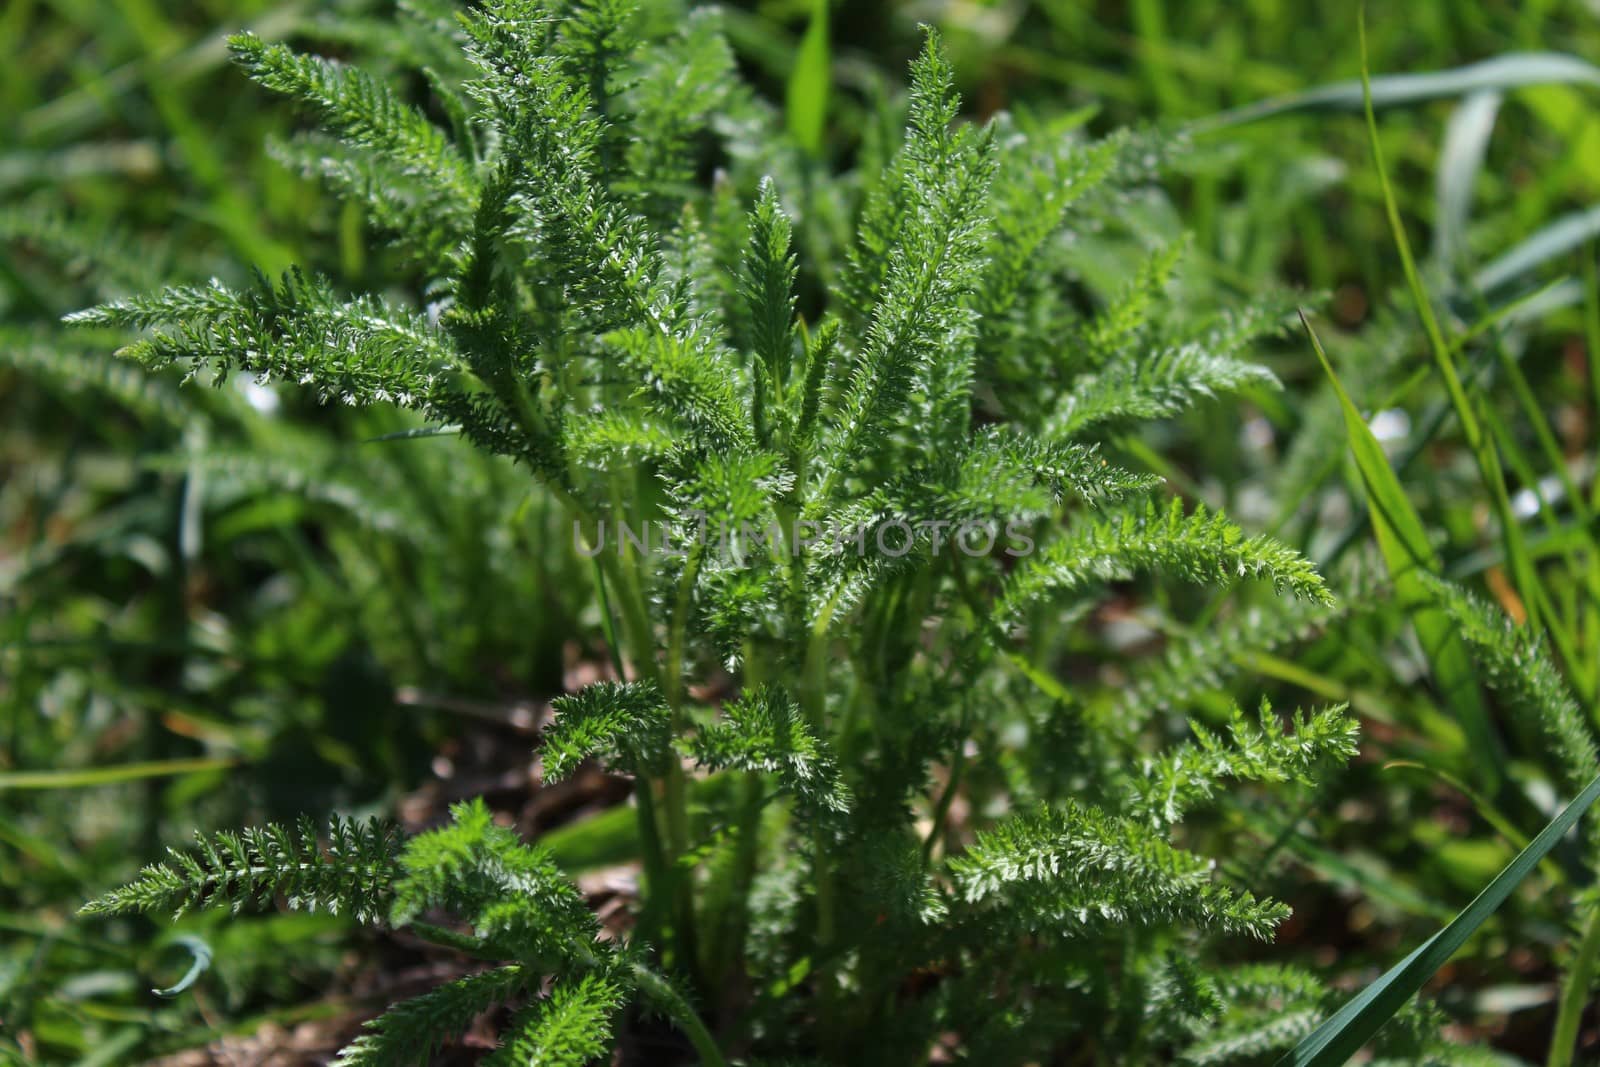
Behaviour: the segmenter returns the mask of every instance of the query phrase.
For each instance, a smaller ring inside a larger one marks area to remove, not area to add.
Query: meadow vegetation
[[[0,1061],[24,1063],[1336,1063],[1572,1064],[1600,1057],[1600,693],[1600,290],[1596,284],[1600,16],[1580,2],[1428,4],[1368,12],[1274,2],[861,5],[530,0],[227,4],[59,0],[9,5],[0,23],[18,58],[0,78],[0,858]]]

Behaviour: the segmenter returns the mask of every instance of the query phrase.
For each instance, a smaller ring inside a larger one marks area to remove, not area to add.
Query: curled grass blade
[[[1370,79],[1370,95],[1375,107],[1403,106],[1486,91],[1502,91],[1541,85],[1564,84],[1600,88],[1600,67],[1572,55],[1554,52],[1510,53],[1472,64],[1446,70],[1384,76]],[[1219,114],[1199,124],[1201,129],[1220,129],[1296,112],[1334,110],[1357,110],[1363,107],[1363,80],[1352,79],[1258,102]]]

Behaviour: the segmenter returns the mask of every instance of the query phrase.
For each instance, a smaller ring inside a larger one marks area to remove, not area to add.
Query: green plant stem
[[[734,888],[729,905],[730,914],[722,925],[721,937],[714,960],[714,979],[720,984],[725,984],[737,973],[749,924],[748,915],[749,894],[755,876],[759,854],[760,825],[765,796],[761,774],[748,772],[742,776],[736,828],[734,863]]]
[[[685,652],[688,618],[692,605],[693,586],[705,549],[701,546],[691,553],[677,584],[672,620],[670,625],[666,661],[663,668],[665,697],[675,716],[683,703],[683,659]]]
[[[635,779],[634,788],[641,849],[645,880],[644,906],[640,921],[640,936],[647,939],[657,926],[656,913],[657,906],[669,883],[669,870],[662,848],[659,823],[655,808],[653,786],[646,775],[640,774]],[[601,606],[602,628],[613,667],[619,681],[626,681],[626,676],[614,629],[605,575],[597,555],[591,559],[596,587]]]
[[[719,925],[719,940],[712,955],[714,980],[724,986],[739,973],[739,964],[743,957],[749,922],[749,897],[758,864],[762,813],[765,807],[765,791],[762,774],[747,771],[741,776],[736,825],[733,883],[728,916]],[[746,640],[744,647],[744,690],[753,691],[763,683],[762,665],[753,641]]]
[[[677,991],[659,975],[641,964],[633,964],[632,975],[639,991],[680,1028],[701,1058],[702,1067],[726,1067],[726,1061],[714,1039],[699,1016]]]
[[[486,952],[486,946],[482,940],[473,936],[456,932],[430,923],[414,921],[407,924],[406,929],[416,936],[433,944],[476,956],[483,956]]]
[[[675,756],[669,754],[664,777],[663,798],[671,872],[671,884],[678,946],[685,968],[693,968],[698,959],[690,871],[683,866],[688,852],[688,831],[686,785],[682,767]],[[682,730],[680,717],[673,715],[672,736],[678,736]]]
[[[652,783],[642,774],[635,779],[634,790],[642,856],[645,872],[645,889],[643,913],[640,922],[640,937],[647,937],[658,926],[657,905],[671,882],[671,875],[662,846],[659,823]]]
[[[816,934],[815,962],[818,996],[818,1016],[821,1034],[830,1035],[836,1032],[833,967],[823,962],[831,958],[836,934],[836,895],[833,870],[829,861],[827,844],[820,826],[813,838],[813,871],[815,880]],[[826,665],[830,622],[838,601],[832,600],[820,611],[812,627],[803,670],[801,698],[803,708],[817,737],[829,737],[825,720]]]
[[[669,754],[664,774],[663,795],[670,862],[673,866],[672,887],[676,939],[684,968],[693,970],[699,963],[692,880],[682,865],[689,851],[689,832],[685,776],[680,762]],[[670,736],[677,737],[684,733],[683,698],[683,664],[688,619],[694,582],[704,550],[702,546],[691,554],[678,583],[663,672],[665,696],[671,713]]]
[[[1567,983],[1563,992],[1553,1033],[1547,1067],[1571,1067],[1582,1017],[1588,1002],[1588,994],[1600,969],[1600,905],[1591,909],[1575,958],[1568,972]]]
[[[820,738],[828,736],[825,730],[826,669],[829,625],[836,602],[830,601],[821,611],[813,625],[808,642],[801,683],[801,701],[810,725]]]
[[[687,801],[683,770],[675,759],[669,758],[662,776],[659,813],[655,794],[656,784],[643,775],[636,782],[636,799],[645,863],[656,870],[647,911],[654,912],[657,901],[671,908],[677,952],[686,968],[693,969],[698,959],[696,944],[691,881],[677,866],[688,847]],[[632,659],[637,675],[662,684],[672,710],[672,736],[682,732],[680,712],[682,629],[676,618],[665,667],[658,667],[654,654],[653,632],[647,617],[637,566],[624,566],[619,540],[616,553],[597,553],[597,575],[608,576],[616,590],[626,642],[634,654]],[[613,511],[620,516],[624,512],[619,485],[612,479]],[[613,658],[620,679],[624,677],[620,654]],[[564,493],[563,497],[581,513],[581,505]]]
[[[661,906],[669,907],[674,918],[676,948],[686,967],[692,968],[696,961],[691,885],[676,864],[687,849],[686,799],[681,765],[669,758],[660,783],[662,814],[658,809],[655,782],[640,774],[634,786],[648,890],[645,912],[650,923],[658,922]],[[606,577],[616,589],[625,636],[637,674],[650,680],[660,680],[653,649],[653,640],[636,568],[624,566],[619,539],[614,553],[598,552],[594,558],[605,618],[611,618]],[[675,692],[682,668],[673,666],[680,658],[669,651],[666,687],[673,711],[672,733],[675,737],[680,728]],[[620,517],[624,513],[620,487],[612,480],[613,512]],[[614,666],[620,679],[626,678],[616,641],[611,639]],[[582,507],[569,496],[574,508]]]
[[[931,815],[931,826],[922,847],[922,856],[925,864],[931,858],[934,847],[942,835],[944,826],[950,808],[961,784],[967,760],[966,753],[967,741],[971,726],[971,701],[967,700],[962,703],[962,712],[948,779]]]
[[[590,559],[598,597],[600,602],[602,631],[613,668],[619,681],[627,681],[623,662],[618,646],[612,616],[612,611],[603,568],[596,557]]]
[[[611,509],[619,524],[614,551],[601,556],[609,565],[619,604],[626,642],[633,655],[634,666],[640,677],[660,683],[661,679],[656,657],[656,641],[646,608],[646,601],[637,558],[624,555],[620,524],[626,516],[623,488],[615,475],[610,479]]]
[[[1578,954],[1574,958],[1570,971],[1566,971],[1566,989],[1562,991],[1562,1005],[1555,1015],[1555,1030],[1550,1035],[1550,1055],[1545,1067],[1571,1067],[1573,1052],[1578,1044],[1578,1028],[1589,1002],[1589,990],[1595,983],[1595,971],[1600,968],[1600,904],[1589,911],[1589,925],[1584,926],[1584,935],[1578,943]]]
[[[966,759],[965,731],[963,730],[953,757],[948,780],[939,797],[931,816],[931,825],[922,846],[922,856],[925,863],[931,858],[934,847],[942,835],[946,818],[962,780]]]

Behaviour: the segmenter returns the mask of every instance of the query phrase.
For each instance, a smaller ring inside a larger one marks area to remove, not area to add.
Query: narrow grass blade
[[[206,220],[232,242],[239,255],[271,276],[291,267],[296,257],[266,231],[229,179],[226,163],[192,112],[191,102],[168,80],[163,63],[153,58],[142,64],[146,90],[175,148],[194,181],[209,195],[209,202],[191,213]],[[121,0],[113,7],[147,57],[173,54],[181,33],[167,19],[164,6],[147,0]]]
[[[238,761],[232,758],[202,758],[132,763],[76,770],[54,771],[20,771],[0,773],[0,792],[15,790],[43,790],[89,788],[132,781],[225,769],[236,765]]]
[[[1426,654],[1445,706],[1454,709],[1467,739],[1480,782],[1492,796],[1499,783],[1498,750],[1467,650],[1457,637],[1443,613],[1431,607],[1431,599],[1417,577],[1420,572],[1438,573],[1440,566],[1419,516],[1410,504],[1381,446],[1338,379],[1316,334],[1302,315],[1302,320],[1315,351],[1335,391],[1343,413],[1349,443],[1364,490],[1378,544],[1395,587],[1399,604],[1407,611]]]
[[[1582,1020],[1597,973],[1600,969],[1600,907],[1593,907],[1590,912],[1583,935],[1570,968],[1558,1011],[1557,1021],[1552,1034],[1551,1045],[1546,1067],[1569,1067],[1574,1061],[1574,1055]]]
[[[810,22],[800,45],[787,87],[786,106],[788,129],[804,150],[814,157],[820,156],[822,152],[830,83],[829,0],[813,0]]]
[[[1410,760],[1390,760],[1383,765],[1384,771],[1401,770],[1417,772],[1458,792],[1470,803],[1480,818],[1484,819],[1511,847],[1520,851],[1528,846],[1529,840],[1493,802],[1464,782],[1440,768]],[[1567,880],[1567,872],[1552,860],[1546,867],[1546,873],[1558,882]]]
[[[1486,438],[1463,385],[1453,355],[1415,263],[1386,165],[1376,117],[1369,67],[1364,8],[1360,8],[1357,17],[1365,116],[1373,158],[1391,231],[1415,307],[1424,329],[1434,361],[1497,518],[1514,584],[1523,601],[1528,621],[1537,627],[1542,590],[1525,545],[1521,527],[1511,505],[1498,458],[1491,441]]]
[[[1551,259],[1571,251],[1600,234],[1600,206],[1567,215],[1545,227],[1484,267],[1473,279],[1473,287],[1487,294],[1523,277]]]
[[[1600,795],[1600,777],[1593,779],[1482,892],[1447,925],[1335,1013],[1277,1062],[1277,1067],[1338,1067],[1355,1054],[1433,975],[1501,905],[1529,872],[1544,858]]]
[[[1318,845],[1297,833],[1291,833],[1283,839],[1283,848],[1325,883],[1357,895],[1373,904],[1397,911],[1404,915],[1430,919],[1437,922],[1447,921],[1453,916],[1449,907],[1431,899],[1392,874],[1386,866],[1370,862],[1352,862],[1350,857]]]
[[[86,130],[115,115],[118,107],[137,86],[143,66],[152,61],[160,63],[164,80],[174,90],[183,89],[196,79],[230,63],[227,37],[242,30],[269,40],[287,39],[301,32],[308,14],[299,4],[286,4],[274,7],[253,21],[242,23],[232,15],[221,26],[182,51],[161,53],[127,62],[103,73],[96,73],[66,93],[41,104],[16,118],[18,143],[54,142],[61,143],[84,137]]]
[[[1551,52],[1512,53],[1449,70],[1386,76],[1371,79],[1371,93],[1374,106],[1385,107],[1408,105],[1484,91],[1501,91],[1539,85],[1570,84],[1600,88],[1600,68],[1576,56]],[[1288,113],[1319,110],[1359,110],[1363,105],[1363,88],[1361,80],[1348,80],[1262,101],[1219,114],[1203,123],[1206,128],[1219,128],[1251,122]]]

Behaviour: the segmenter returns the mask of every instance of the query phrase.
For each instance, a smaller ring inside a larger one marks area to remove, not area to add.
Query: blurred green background
[[[113,339],[58,328],[62,313],[156,284],[306,264],[355,289],[392,285],[392,263],[358,216],[276,161],[271,146],[304,124],[227,66],[223,35],[243,28],[398,72],[425,58],[373,47],[384,4],[7,0],[0,21],[0,572],[0,1056],[24,1063],[126,1063],[233,1036],[232,1052],[316,1059],[374,1002],[392,999],[438,963],[414,946],[367,940],[327,917],[194,918],[177,927],[75,920],[77,906],[194,830],[332,808],[424,819],[444,801],[486,792],[540,833],[615,801],[604,785],[556,798],[532,789],[525,758],[540,701],[580,674],[596,625],[585,577],[565,565],[566,535],[517,472],[446,439],[393,448],[373,440],[411,427],[396,414],[328,411],[289,391],[187,388],[110,360]],[[1183,140],[1156,192],[1128,202],[1129,226],[1152,242],[1191,232],[1192,300],[1294,287],[1316,311],[1340,376],[1384,428],[1413,500],[1437,534],[1448,571],[1515,613],[1486,490],[1443,406],[1391,238],[1357,93],[1304,94],[1360,75],[1355,6],[1266,0],[836,3],[826,14],[826,95],[797,61],[816,3],[726,4],[725,27],[751,78],[813,145],[816,166],[848,167],[929,22],[943,29],[971,112],[1085,110],[1096,133],[1131,125]],[[1594,258],[1600,208],[1600,7],[1581,0],[1372,4],[1367,28],[1382,140],[1400,211],[1508,473],[1508,493],[1537,560],[1552,643],[1585,707],[1594,708],[1600,669]],[[1296,823],[1250,829],[1291,842],[1270,888],[1297,908],[1273,955],[1352,973],[1393,960],[1462,905],[1515,851],[1494,816],[1446,778],[1386,767],[1388,761],[1461,762],[1461,732],[1416,683],[1418,658],[1382,602],[1286,648],[1228,650],[1227,669],[1191,694],[1202,710],[1262,693],[1350,700],[1369,725],[1364,759]],[[1368,546],[1325,378],[1301,335],[1259,353],[1289,388],[1249,409],[1219,403],[1127,449],[1181,489],[1308,549],[1336,576]],[[1448,969],[1440,997],[1463,1031],[1535,1061],[1553,1013],[1569,899],[1531,888]],[[1556,800],[1515,729],[1506,759],[1519,788],[1510,818],[1530,833]],[[215,974],[183,999],[153,998],[189,966],[184,934],[210,940]],[[1485,63],[1441,82],[1382,80]]]

